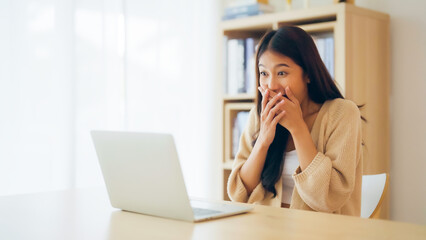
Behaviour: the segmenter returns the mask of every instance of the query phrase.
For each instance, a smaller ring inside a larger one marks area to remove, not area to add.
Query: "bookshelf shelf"
[[[254,101],[255,97],[255,94],[251,94],[245,93],[247,94],[230,95],[225,95],[223,98],[224,101],[245,101],[247,100]]]
[[[334,32],[335,26],[336,26],[336,22],[334,21],[329,22],[318,23],[303,25],[299,25],[302,29],[309,33],[326,32]]]
[[[232,170],[233,160],[226,160],[223,164],[223,169],[228,170]]]
[[[235,102],[231,103],[225,103],[224,108],[224,143],[223,162],[229,164],[225,166],[232,166],[232,160],[234,158],[233,153],[233,149],[235,152],[235,140],[239,143],[239,135],[235,136],[235,126],[238,113],[243,112],[249,112],[254,106],[253,102]],[[244,127],[243,125],[239,127],[239,133],[240,135]]]
[[[235,19],[223,21],[219,24],[220,28],[224,31],[241,31],[246,30],[251,31],[267,29],[272,28],[273,24],[272,24],[274,17],[275,13],[269,13],[267,14],[266,14],[244,18]]]
[[[299,24],[319,22],[329,21],[335,19],[336,14],[342,6],[335,5],[312,9],[306,9],[291,11],[273,13],[269,13],[260,15],[243,18],[229,20],[223,21],[219,25],[221,29],[225,31],[238,30],[253,30],[260,29],[271,28],[278,22],[283,22],[295,24]]]
[[[317,39],[328,35],[333,39],[332,53],[329,52],[334,58],[332,63],[328,62],[337,85],[344,96],[359,105],[365,104],[360,113],[367,119],[369,123],[363,123],[363,138],[365,143],[363,169],[364,174],[389,173],[390,146],[389,121],[390,62],[389,23],[389,15],[384,13],[358,7],[352,4],[339,3],[321,7],[265,14],[256,16],[223,21],[219,24],[218,45],[219,54],[218,75],[221,80],[225,75],[229,65],[223,65],[227,48],[227,40],[243,38],[259,38],[269,30],[276,29],[284,25],[295,25],[300,27]],[[255,94],[240,94],[230,95],[224,94],[221,99],[223,124],[221,130],[223,134],[221,139],[223,174],[223,198],[228,200],[226,188],[227,179],[232,168],[232,136],[233,120],[239,111],[249,111],[255,104]],[[389,218],[389,210],[388,196],[385,196],[382,207],[381,218]],[[257,83],[254,87],[257,91]]]

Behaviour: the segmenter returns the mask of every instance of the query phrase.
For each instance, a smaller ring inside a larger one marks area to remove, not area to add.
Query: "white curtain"
[[[79,187],[102,186],[103,182],[89,131],[95,129],[161,132],[168,132],[174,135],[189,195],[217,198],[220,194],[220,171],[215,130],[219,120],[215,114],[217,110],[216,57],[215,52],[217,36],[216,25],[219,16],[216,1],[179,0],[146,1],[134,0],[76,0],[70,1],[38,0],[0,0],[0,52],[0,195]]]

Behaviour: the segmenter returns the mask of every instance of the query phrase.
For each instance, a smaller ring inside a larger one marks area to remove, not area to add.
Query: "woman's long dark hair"
[[[307,85],[309,98],[315,102],[321,104],[328,100],[339,98],[344,98],[332,78],[324,64],[320,56],[312,37],[299,27],[291,26],[284,26],[277,30],[266,33],[260,41],[256,55],[256,73],[257,83],[259,86],[259,68],[258,70],[259,59],[265,51],[270,50],[288,57],[292,59],[295,63],[301,67],[308,78],[311,82]],[[276,197],[277,193],[275,185],[280,178],[283,169],[284,161],[284,154],[290,134],[288,130],[277,123],[275,137],[268,150],[264,166],[261,175],[262,186]],[[262,96],[259,91],[256,98],[257,112],[260,120],[261,108]]]

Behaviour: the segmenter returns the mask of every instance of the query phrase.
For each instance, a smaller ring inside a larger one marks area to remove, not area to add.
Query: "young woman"
[[[312,39],[308,34],[298,27],[287,26],[266,34],[260,41],[256,56],[256,73],[259,86],[259,91],[256,101],[256,107],[251,110],[248,124],[241,137],[239,147],[228,182],[228,194],[233,201],[261,204],[273,206],[359,216],[360,212],[362,171],[362,119],[357,104],[343,98],[323,63]]]

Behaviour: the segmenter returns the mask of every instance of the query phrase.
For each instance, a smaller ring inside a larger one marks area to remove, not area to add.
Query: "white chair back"
[[[362,179],[362,184],[361,207],[361,218],[369,218],[372,216],[376,209],[380,207],[381,203],[382,196],[385,190],[387,180],[387,176],[386,172],[381,174],[371,175],[364,175]]]

